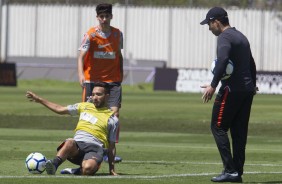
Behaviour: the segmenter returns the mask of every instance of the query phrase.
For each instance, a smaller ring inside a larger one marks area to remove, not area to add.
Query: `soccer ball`
[[[230,60],[228,60],[228,65],[227,63],[226,69],[221,79],[221,80],[225,80],[227,79],[232,75],[234,67],[233,62]],[[215,59],[212,63],[211,67],[211,71],[214,75],[214,69],[216,65],[217,61],[217,59]]]
[[[26,159],[25,162],[26,167],[30,173],[35,174],[40,174],[45,171],[46,159],[46,158],[43,154],[36,152],[29,154]]]

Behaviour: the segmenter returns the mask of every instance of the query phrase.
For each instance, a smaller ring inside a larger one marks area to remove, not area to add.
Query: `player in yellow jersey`
[[[51,102],[41,97],[30,91],[26,91],[26,97],[30,100],[41,104],[56,113],[59,114],[79,115],[79,119],[75,130],[75,134],[73,138],[66,139],[58,148],[57,154],[55,158],[46,162],[46,170],[47,174],[55,174],[57,169],[66,159],[75,164],[81,167],[74,172],[68,173],[70,174],[94,175],[98,170],[103,160],[103,153],[106,148],[108,153],[109,173],[111,175],[117,175],[114,166],[114,160],[116,152],[115,142],[117,144],[119,137],[119,123],[118,118],[114,115],[113,111],[109,110],[107,106],[107,100],[109,96],[109,91],[108,84],[100,82],[102,83],[97,83],[93,89],[91,102],[83,102],[72,105],[64,106]]]

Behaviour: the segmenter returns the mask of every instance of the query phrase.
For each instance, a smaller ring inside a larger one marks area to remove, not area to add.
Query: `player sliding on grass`
[[[29,100],[39,103],[58,114],[80,115],[76,128],[74,138],[66,139],[57,149],[57,154],[55,158],[46,162],[46,170],[47,174],[54,175],[58,167],[67,159],[71,162],[77,165],[80,165],[80,169],[75,170],[72,174],[93,175],[98,171],[103,160],[103,152],[107,149],[108,156],[109,170],[110,175],[117,175],[114,166],[114,160],[116,152],[115,142],[118,142],[119,128],[119,123],[118,119],[114,114],[114,113],[107,108],[107,100],[109,96],[109,89],[107,83],[96,83],[92,93],[92,103],[88,102],[77,103],[73,105],[63,106],[49,101],[41,97],[30,91],[27,91],[26,96]]]

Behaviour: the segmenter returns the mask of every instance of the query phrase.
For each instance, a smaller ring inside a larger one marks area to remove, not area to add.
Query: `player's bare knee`
[[[97,164],[85,163],[84,163],[81,169],[82,173],[82,175],[94,175],[98,170],[99,169]]]
[[[93,175],[98,171],[91,168],[82,168],[81,172],[82,170],[82,175],[86,175],[91,176]]]
[[[74,140],[73,139],[69,139],[67,140],[66,140],[64,145],[65,149],[70,149],[68,150],[75,148],[76,146],[76,144]]]

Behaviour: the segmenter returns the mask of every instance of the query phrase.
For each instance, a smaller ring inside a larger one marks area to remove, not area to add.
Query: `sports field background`
[[[81,91],[77,82],[67,82],[41,80],[19,81],[18,87],[0,87],[0,162],[1,166],[0,173],[0,183],[90,183],[152,183],[156,184],[167,183],[210,183],[210,178],[220,173],[222,169],[220,158],[209,127],[212,103],[202,104],[201,94],[166,92],[153,92],[151,84],[131,86],[123,86],[123,100],[120,119],[121,127],[120,142],[117,146],[118,155],[124,159],[122,163],[116,164],[116,171],[121,175],[117,177],[111,177],[107,175],[108,171],[107,163],[103,164],[97,175],[93,177],[63,176],[57,172],[56,176],[48,176],[45,172],[40,175],[33,175],[28,173],[24,165],[25,158],[29,153],[37,151],[42,153],[48,158],[52,158],[56,153],[55,149],[59,143],[68,137],[72,137],[78,117],[60,116],[55,114],[38,104],[30,103],[25,97],[25,90],[31,90],[52,101],[65,105],[76,103],[81,100]],[[245,172],[243,179],[245,183],[282,183],[282,141],[281,137],[282,125],[282,100],[281,95],[265,95],[257,94],[254,100],[250,123]],[[66,167],[74,167],[66,161],[59,169]]]

